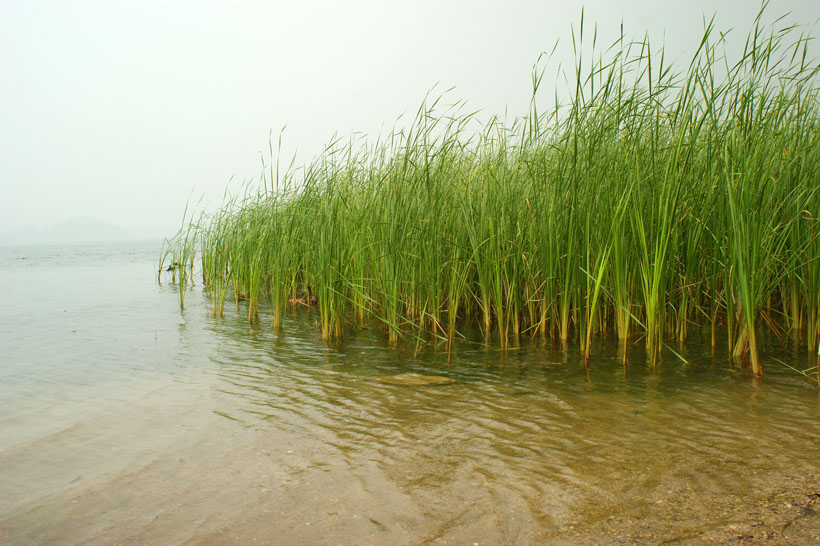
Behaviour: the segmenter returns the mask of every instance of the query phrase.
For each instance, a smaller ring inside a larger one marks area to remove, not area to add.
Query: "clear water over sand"
[[[669,357],[655,374],[645,371],[640,343],[630,349],[627,368],[617,359],[617,345],[601,345],[586,371],[576,348],[527,343],[504,354],[478,342],[460,343],[449,366],[444,352],[407,346],[393,351],[375,331],[358,331],[339,344],[325,345],[318,339],[314,315],[306,309],[287,316],[282,333],[274,333],[266,316],[254,327],[228,304],[224,319],[212,319],[199,285],[191,291],[181,314],[173,284],[156,285],[157,243],[120,244],[0,249],[0,280],[4,288],[0,318],[0,542],[12,544],[172,544],[176,543],[235,544],[517,544],[679,540],[697,542],[717,531],[755,533],[781,505],[801,510],[777,531],[780,541],[808,541],[820,534],[817,514],[796,502],[820,488],[820,404],[816,385],[787,371],[772,355],[801,369],[811,366],[808,355],[783,353],[771,340],[765,379],[755,380],[694,342],[686,351],[689,365]],[[379,380],[397,374],[437,375],[453,381],[422,385]]]

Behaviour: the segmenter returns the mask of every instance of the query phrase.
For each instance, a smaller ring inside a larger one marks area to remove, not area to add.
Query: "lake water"
[[[757,381],[695,341],[686,351],[688,365],[668,358],[654,374],[644,369],[641,343],[629,349],[629,366],[621,363],[616,345],[599,347],[587,371],[576,348],[528,343],[504,353],[476,341],[459,344],[449,365],[441,349],[391,348],[375,331],[358,331],[339,344],[323,345],[310,310],[289,314],[280,333],[273,332],[265,315],[255,327],[227,304],[224,319],[212,319],[200,285],[191,289],[181,314],[174,284],[155,282],[159,243],[136,243],[0,249],[0,280],[4,289],[0,318],[0,542],[11,544],[536,544],[698,542],[737,539],[798,543],[820,541],[820,404],[817,387],[766,356],[766,378]],[[446,376],[452,382],[425,386],[392,384],[382,378],[407,373]],[[771,354],[803,370],[811,365],[808,354],[784,354],[770,342]]]

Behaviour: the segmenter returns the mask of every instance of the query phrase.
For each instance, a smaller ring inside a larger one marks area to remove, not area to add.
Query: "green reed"
[[[820,359],[820,154],[817,64],[808,57],[809,38],[794,27],[762,26],[760,13],[739,59],[728,59],[723,34],[716,34],[710,22],[687,65],[679,71],[646,41],[628,41],[623,37],[601,49],[582,23],[573,39],[577,57],[569,102],[538,114],[534,100],[527,116],[510,120],[494,118],[481,127],[462,103],[445,107],[443,97],[425,100],[410,125],[370,143],[360,138],[335,139],[305,168],[280,170],[272,161],[263,172],[261,190],[247,188],[245,198],[228,200],[221,210],[186,223],[166,251],[182,286],[190,279],[197,250],[214,315],[219,316],[227,293],[247,302],[249,321],[255,321],[261,300],[268,301],[276,329],[289,308],[308,306],[316,311],[322,338],[328,340],[377,321],[392,345],[411,338],[414,343],[444,344],[448,352],[466,329],[475,326],[505,349],[523,335],[578,341],[587,361],[596,339],[613,335],[625,345],[642,339],[653,367],[664,347],[685,343],[694,327],[707,326],[715,348],[718,330],[725,329],[733,356],[762,375],[759,328],[769,328],[786,343],[805,343]],[[533,71],[534,98],[544,73]],[[580,53],[590,44],[595,53],[589,61]]]

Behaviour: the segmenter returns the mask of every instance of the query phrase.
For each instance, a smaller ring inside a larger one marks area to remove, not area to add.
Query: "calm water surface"
[[[774,483],[820,470],[820,410],[817,388],[769,360],[765,381],[755,381],[704,349],[689,348],[687,365],[669,358],[655,374],[646,373],[640,344],[630,350],[627,368],[614,356],[618,347],[602,347],[586,372],[575,349],[529,344],[504,354],[478,343],[461,343],[450,365],[439,350],[389,349],[376,332],[360,331],[341,344],[323,345],[317,338],[316,317],[306,310],[291,315],[278,335],[265,317],[254,327],[227,305],[225,319],[213,320],[199,286],[187,295],[185,313],[179,311],[175,286],[156,283],[157,243],[0,249],[0,280],[4,289],[0,320],[0,542],[13,544],[210,543],[326,544],[527,543],[559,541],[567,530],[614,518],[644,519],[651,525],[709,526],[709,502],[726,497],[763,501]],[[386,384],[378,378],[403,373],[449,376],[452,383],[420,387]],[[807,355],[779,356],[799,368],[809,367]]]

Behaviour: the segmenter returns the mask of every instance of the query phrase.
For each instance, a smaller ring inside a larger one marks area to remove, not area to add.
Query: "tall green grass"
[[[570,101],[539,114],[534,104],[526,117],[510,120],[494,118],[475,131],[475,114],[428,97],[409,126],[372,142],[336,139],[304,169],[269,169],[263,174],[261,187],[186,225],[168,245],[167,259],[176,264],[182,286],[192,275],[195,251],[200,252],[202,272],[215,316],[222,314],[223,302],[231,290],[237,304],[246,299],[249,321],[257,320],[260,300],[267,300],[277,329],[289,307],[310,305],[318,314],[322,339],[338,338],[361,325],[378,324],[392,345],[404,339],[443,344],[448,352],[466,328],[476,326],[503,349],[522,336],[578,340],[587,361],[596,339],[612,335],[624,343],[644,342],[652,367],[663,348],[686,342],[695,325],[707,327],[716,348],[718,331],[725,330],[732,356],[761,376],[760,328],[769,328],[786,342],[803,340],[820,359],[820,153],[817,63],[808,56],[809,37],[793,26],[762,25],[760,13],[738,59],[729,59],[724,37],[709,24],[683,70],[670,64],[645,41],[619,40],[601,49],[582,24],[572,38],[577,54]],[[544,74],[533,72],[534,97]],[[590,62],[580,53],[591,44],[594,54]]]

